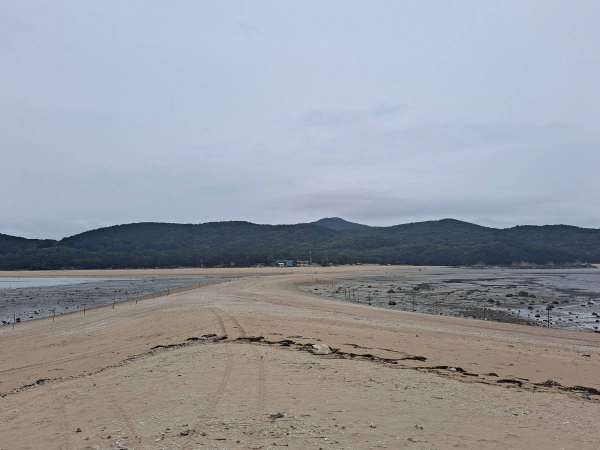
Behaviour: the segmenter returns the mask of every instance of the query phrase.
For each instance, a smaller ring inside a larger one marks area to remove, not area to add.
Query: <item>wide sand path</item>
[[[390,311],[326,299],[303,292],[295,284],[310,280],[308,275],[299,274],[240,280],[149,300],[124,303],[80,313],[22,323],[14,329],[0,328],[0,392],[8,392],[41,379],[53,380],[0,398],[0,449],[31,448],[255,448],[438,448],[600,448],[600,403],[598,396],[561,389],[579,386],[600,389],[600,335]],[[321,357],[305,351],[301,345],[321,343],[340,349],[340,353]],[[228,339],[204,339],[179,348],[150,350],[154,346],[186,342],[187,338],[211,334]],[[234,339],[263,335],[266,341],[292,340],[290,347],[240,341]],[[551,378],[562,386],[535,386]],[[267,415],[282,412],[282,418]]]

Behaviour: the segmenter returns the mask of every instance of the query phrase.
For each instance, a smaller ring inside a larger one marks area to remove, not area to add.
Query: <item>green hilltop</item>
[[[65,238],[59,241],[21,238],[0,234],[0,270],[81,268],[86,269],[116,268],[189,267],[227,265],[245,266],[260,263],[272,264],[278,258],[300,259],[307,260],[311,251],[313,262],[341,264],[364,263],[462,266],[479,264],[506,265],[523,262],[535,264],[567,264],[577,262],[593,263],[600,262],[600,230],[561,225],[541,226],[521,226],[505,229],[490,228],[452,219],[412,223],[386,227],[371,227],[335,218],[325,218],[316,222],[291,225],[261,225],[241,221],[215,222],[200,224],[137,223],[100,228]]]

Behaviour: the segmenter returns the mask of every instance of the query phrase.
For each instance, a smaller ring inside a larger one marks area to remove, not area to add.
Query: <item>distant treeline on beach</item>
[[[292,225],[262,225],[239,221],[215,222],[200,224],[138,223],[108,227],[89,231],[59,240],[27,239],[0,234],[0,270],[143,268],[197,267],[271,265],[279,258],[310,260],[321,265],[362,263],[460,266],[469,265],[509,265],[518,263],[563,265],[577,262],[600,263],[600,230],[561,225],[535,226],[520,226],[504,229],[491,228],[451,219],[413,223],[387,227],[371,227],[346,221],[338,218],[327,218],[316,222]]]

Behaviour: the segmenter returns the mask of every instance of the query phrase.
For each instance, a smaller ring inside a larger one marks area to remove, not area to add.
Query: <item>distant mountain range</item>
[[[509,265],[523,262],[535,264],[567,264],[577,262],[600,263],[600,230],[561,225],[541,226],[521,226],[505,229],[490,228],[452,219],[412,223],[387,227],[374,227],[346,221],[340,218],[325,218],[315,222],[292,225],[261,225],[239,221],[197,224],[137,223],[101,228],[65,238],[59,241],[21,238],[0,234],[0,270],[77,268],[88,269],[111,268],[190,267],[228,265],[245,266],[260,263],[270,264],[279,258],[308,260],[310,253],[314,262],[325,264],[369,263],[431,265]]]

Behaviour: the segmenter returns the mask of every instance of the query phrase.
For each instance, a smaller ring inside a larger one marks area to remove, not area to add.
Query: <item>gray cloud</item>
[[[98,226],[147,220],[194,223],[215,220],[248,220],[261,223],[303,222],[336,215],[374,225],[451,217],[493,225],[564,223],[600,228],[600,158],[599,92],[600,66],[596,19],[600,10],[598,3],[576,3],[565,9],[560,1],[439,4],[433,9],[422,3],[384,2],[350,4],[346,2],[258,3],[249,8],[242,2],[181,2],[177,7],[156,1],[65,3],[8,0],[0,14],[3,99],[0,105],[0,232],[31,237],[61,237]]]
[[[246,37],[250,38],[258,34],[260,30],[256,27],[242,20],[236,20],[235,23],[238,28],[242,34]]]
[[[397,115],[405,110],[408,107],[404,105],[381,103],[370,108],[359,110],[313,110],[304,115],[304,121],[307,125],[327,127],[336,126],[344,126],[353,125],[364,121],[375,120]]]

